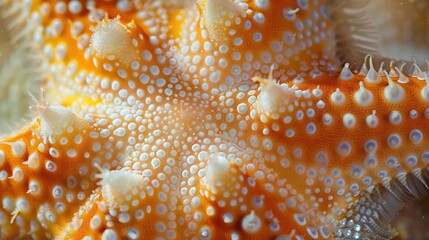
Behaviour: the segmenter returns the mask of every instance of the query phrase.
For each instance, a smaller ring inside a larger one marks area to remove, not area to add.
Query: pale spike
[[[404,84],[409,82],[409,78],[403,74],[401,70],[396,67],[395,68],[396,70],[399,74],[398,82]]]
[[[393,60],[390,61],[389,70],[390,68],[389,75],[391,77],[397,77],[399,76],[396,70],[395,72],[395,69],[397,69],[393,66],[394,62]]]
[[[427,65],[427,74],[429,74],[429,62],[426,58],[425,61]]]
[[[380,65],[378,72],[378,73],[380,76],[384,76],[385,75],[383,71],[384,71],[383,66],[384,68],[384,60]]]
[[[399,181],[413,196],[418,197],[416,196],[415,196],[411,188],[408,186],[406,174],[404,171],[402,171],[398,173],[397,172],[396,177]]]
[[[374,69],[372,57],[370,56],[369,60],[370,64],[370,68],[365,78],[365,80],[369,82],[370,83],[376,83],[380,82],[381,78],[377,71]]]
[[[405,92],[403,88],[397,84],[393,82],[393,80],[388,75],[386,71],[385,72],[386,77],[388,80],[388,85],[384,90],[384,95],[389,102],[393,103],[397,103],[401,101],[404,97],[405,96]]]
[[[294,8],[296,9],[287,9],[287,14],[290,15],[294,15],[298,13],[300,9],[298,8]]]
[[[366,65],[368,57],[372,56],[369,54],[368,53],[365,57],[363,64],[360,70],[359,74],[363,76],[366,76],[368,72],[368,69]]]
[[[402,73],[403,71],[404,66],[405,68],[406,62],[403,62],[399,68]]]
[[[369,90],[365,88],[363,82],[361,81],[359,82],[360,88],[354,95],[355,100],[361,105],[363,106],[367,106],[373,102],[373,95]]]
[[[354,76],[350,69],[349,68],[349,63],[346,63],[343,68],[340,74],[340,79],[343,80],[349,80],[353,78]]]
[[[19,213],[21,209],[17,207],[12,211],[11,215],[10,224],[12,224],[15,220]]]
[[[414,64],[413,62],[414,70],[412,74],[413,77],[416,77],[421,80],[424,80],[424,77],[423,72],[418,65],[415,59],[414,60]]]
[[[389,191],[395,198],[400,199],[401,199],[400,197],[395,194],[395,190],[394,192],[391,185],[391,178],[390,178],[386,177],[388,178],[383,179],[381,183],[382,183],[383,187]]]
[[[419,168],[415,168],[411,170],[411,172],[413,175],[415,177],[424,185],[426,189],[429,189],[429,187],[426,183],[426,182],[423,177],[422,174],[422,170]]]

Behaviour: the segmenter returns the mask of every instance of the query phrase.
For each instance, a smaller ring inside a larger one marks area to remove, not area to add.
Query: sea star
[[[352,73],[347,63],[339,73],[336,69],[333,27],[324,3],[304,0],[290,1],[257,0],[253,1],[208,0],[194,1],[11,1],[3,0],[7,13],[15,17],[12,24],[23,28],[22,38],[44,51],[41,66],[48,74],[39,100],[33,101],[34,119],[18,132],[4,138],[0,144],[0,180],[2,205],[0,220],[1,238],[112,239],[361,239],[389,239],[395,235],[389,224],[404,203],[425,197],[428,191],[426,166],[428,162],[429,79],[416,65],[416,76],[405,76],[399,68],[377,73],[370,60],[369,68],[363,67],[359,75]]]

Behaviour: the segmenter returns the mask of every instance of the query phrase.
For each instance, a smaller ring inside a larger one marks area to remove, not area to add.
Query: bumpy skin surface
[[[429,159],[428,144],[429,92],[424,82],[410,75],[408,83],[397,83],[398,77],[381,76],[371,68],[355,76],[345,67],[340,74],[335,67],[332,27],[323,1],[214,1],[77,1],[3,1],[6,9],[21,18],[28,40],[39,46],[44,55],[41,65],[49,76],[44,85],[45,92],[34,106],[34,119],[16,135],[4,137],[0,143],[0,196],[2,203],[0,213],[1,238],[116,239],[312,239],[354,238],[387,239],[394,235],[388,226],[391,219],[377,201],[398,196],[397,206],[404,202],[403,197],[413,194],[420,199],[425,193],[425,170]],[[402,186],[390,187],[391,179],[403,180],[407,173],[414,177]],[[370,190],[383,182],[389,193],[381,191],[378,198]]]

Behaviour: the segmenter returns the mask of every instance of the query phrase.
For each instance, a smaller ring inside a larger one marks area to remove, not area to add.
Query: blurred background
[[[337,44],[337,55],[342,64],[346,62],[359,69],[366,54],[372,54],[375,58],[376,70],[380,62],[385,61],[385,67],[388,68],[390,60],[396,60],[397,64],[401,62],[406,62],[411,63],[415,59],[424,72],[428,68],[425,60],[429,58],[429,0],[330,0],[329,3],[332,18],[335,23]]]

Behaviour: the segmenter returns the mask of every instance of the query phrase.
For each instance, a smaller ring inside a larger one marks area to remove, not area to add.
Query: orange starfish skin
[[[428,160],[427,119],[429,115],[429,89],[426,76],[420,71],[418,76],[406,76],[395,70],[382,75],[372,68],[362,70],[363,75],[354,75],[346,65],[340,73],[335,68],[332,27],[323,1],[213,1],[64,1],[3,1],[1,5],[13,15],[16,8],[23,25],[27,26],[25,39],[40,47],[44,54],[41,65],[48,74],[44,87],[46,94],[33,106],[35,118],[19,134],[3,138],[0,143],[0,179],[2,206],[0,213],[1,238],[14,239],[25,237],[36,239],[283,239],[389,239],[395,235],[389,224],[396,212],[408,201],[423,198],[427,193],[426,165]],[[382,206],[382,201],[394,207]]]

